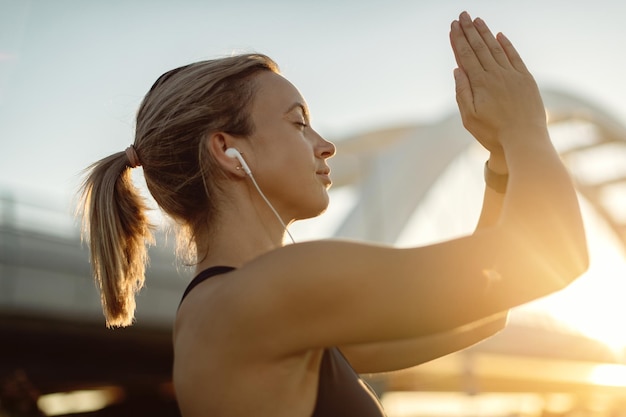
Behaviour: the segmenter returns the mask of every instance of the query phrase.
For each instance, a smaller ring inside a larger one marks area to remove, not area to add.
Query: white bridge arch
[[[438,178],[442,175],[454,160],[476,144],[463,127],[459,116],[455,114],[435,123],[418,126],[406,126],[370,132],[337,142],[337,156],[330,161],[336,187],[350,186],[355,189],[356,201],[333,234],[337,237],[357,238],[389,243],[396,242],[415,211]],[[559,91],[550,90],[543,93],[553,139],[581,194],[612,228],[621,242],[626,248],[626,127],[602,109],[582,98]],[[482,172],[481,165],[476,172]]]

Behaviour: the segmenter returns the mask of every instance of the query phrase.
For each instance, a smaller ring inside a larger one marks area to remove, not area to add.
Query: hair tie
[[[125,152],[129,162],[129,167],[134,168],[142,165],[141,164],[141,163],[138,156],[136,151],[133,145],[131,144],[130,146],[126,148]]]

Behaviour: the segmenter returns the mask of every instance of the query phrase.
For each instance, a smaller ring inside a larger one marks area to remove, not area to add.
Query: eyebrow
[[[285,114],[289,114],[291,112],[295,109],[299,108],[301,109],[306,120],[310,120],[310,115],[308,110],[305,104],[300,102],[296,102],[290,106],[285,113]]]

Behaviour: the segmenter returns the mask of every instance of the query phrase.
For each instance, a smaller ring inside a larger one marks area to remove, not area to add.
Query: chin
[[[302,195],[294,199],[300,203],[297,208],[294,207],[296,211],[296,215],[294,216],[294,220],[302,220],[314,218],[324,213],[327,209],[329,205],[330,199],[327,191],[323,190],[322,192],[318,191],[314,194]]]
[[[298,216],[297,220],[302,220],[314,218],[319,216],[327,210],[329,203],[327,198],[326,201],[322,204],[308,206],[306,210],[302,210],[301,216]]]
[[[319,208],[314,217],[318,216],[324,213],[328,208],[330,200],[327,192],[325,192],[323,201]]]

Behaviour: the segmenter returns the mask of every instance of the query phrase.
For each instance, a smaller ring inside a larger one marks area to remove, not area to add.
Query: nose
[[[336,151],[336,147],[332,142],[328,141],[316,132],[315,133],[317,138],[316,151],[316,155],[322,159],[326,159],[330,158],[335,155]]]

